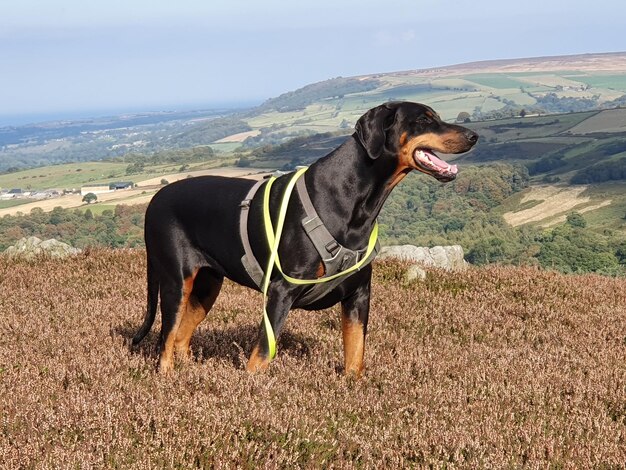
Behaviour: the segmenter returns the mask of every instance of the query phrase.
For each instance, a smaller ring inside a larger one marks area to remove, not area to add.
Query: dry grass
[[[260,295],[229,283],[191,343],[196,358],[166,377],[155,374],[157,327],[137,350],[130,349],[128,341],[141,321],[145,298],[143,252],[104,251],[88,253],[70,261],[12,262],[0,258],[0,467],[13,468],[367,467],[504,468],[621,468],[626,460],[626,280],[594,276],[568,276],[527,268],[492,267],[460,274],[434,273],[422,282],[404,285],[399,264],[377,263],[364,379],[357,382],[340,375],[341,349],[339,311],[292,312],[279,343],[279,354],[267,373],[251,376],[244,371],[245,353],[251,349],[260,319]]]

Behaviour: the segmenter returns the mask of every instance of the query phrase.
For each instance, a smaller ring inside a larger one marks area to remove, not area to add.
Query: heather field
[[[0,258],[0,468],[310,468],[333,467],[394,468],[405,467],[466,468],[623,468],[626,461],[626,280],[589,275],[572,277],[531,268],[491,267],[455,274],[434,271],[424,282],[404,283],[401,264],[377,262],[364,379],[357,381],[342,376],[341,325],[338,308],[320,312],[293,311],[279,343],[279,354],[267,373],[251,376],[243,370],[260,321],[261,295],[229,283],[192,341],[194,359],[165,377],[155,373],[158,324],[140,347],[131,349],[129,340],[144,316],[144,253],[140,251],[92,251],[67,261],[16,262]]]

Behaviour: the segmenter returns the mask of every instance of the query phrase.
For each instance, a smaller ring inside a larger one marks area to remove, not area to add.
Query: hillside
[[[476,165],[492,166],[502,164],[521,166],[529,172],[531,187],[507,201],[499,201],[503,204],[501,211],[508,222],[515,226],[530,223],[542,226],[551,226],[565,221],[565,215],[574,210],[582,213],[593,212],[594,222],[613,221],[626,215],[626,190],[621,182],[626,181],[626,108],[574,113],[521,117],[464,123],[480,135],[480,141],[470,153],[459,156],[446,156],[446,160],[456,162],[460,167],[459,182],[465,181],[464,171]],[[306,137],[297,137],[283,144],[262,147],[251,152],[251,166],[265,167],[272,166],[288,169],[311,163],[342,143],[348,137],[339,133],[324,133]],[[417,181],[409,179],[399,186],[399,192],[407,185],[418,185]],[[626,231],[624,223],[616,225]]]
[[[285,93],[249,110],[223,109],[183,112],[143,113],[76,121],[62,121],[0,128],[0,171],[63,163],[109,159],[132,152],[149,155],[154,152],[210,144],[215,150],[230,153],[243,143],[245,149],[280,143],[297,136],[328,132],[346,132],[367,109],[389,100],[409,100],[431,104],[446,120],[454,120],[462,113],[467,113],[473,121],[518,115],[523,109],[527,114],[584,111],[626,105],[626,52],[572,56],[490,61],[419,70],[375,74],[356,77],[338,77]]]
[[[165,378],[155,373],[159,321],[140,348],[130,349],[130,339],[143,318],[145,296],[143,251],[95,251],[64,262],[48,260],[36,264],[9,262],[0,257],[0,285],[0,335],[9,341],[0,341],[0,454],[6,468],[46,467],[179,468],[246,465],[250,467],[375,467],[536,468],[619,468],[625,460],[626,410],[626,341],[626,280],[594,276],[565,276],[537,269],[493,267],[452,274],[432,272],[424,282],[403,285],[399,264],[376,263],[364,378],[358,383],[341,376],[342,353],[339,308],[316,312],[292,311],[278,344],[279,354],[267,373],[251,376],[243,370],[261,318],[261,294],[228,283],[192,341],[194,359]]]
[[[307,86],[272,99],[247,114],[245,120],[253,128],[262,131],[254,140],[259,141],[264,138],[269,141],[288,134],[328,132],[351,126],[365,110],[389,100],[407,100],[427,103],[437,110],[445,120],[453,120],[462,112],[466,112],[475,120],[516,115],[523,109],[528,113],[551,113],[593,110],[603,107],[613,107],[626,104],[626,53],[613,53],[479,62],[438,68],[369,75],[349,78],[340,77]]]
[[[247,124],[232,116],[234,109],[215,109],[211,110],[184,112],[167,112],[123,115],[74,121],[57,121],[18,126],[0,127],[0,172],[12,172],[35,167],[77,162],[87,162],[117,159],[131,153],[151,156],[157,153],[208,145],[235,132],[251,131]],[[215,145],[216,150],[223,148],[229,149],[229,145]],[[205,125],[206,120],[210,122],[210,126]]]
[[[609,221],[626,216],[626,188],[623,183],[626,179],[626,108],[582,113],[573,113],[530,118],[519,118],[466,124],[481,135],[482,141],[473,152],[456,160],[459,164],[468,163],[494,164],[503,162],[524,165],[528,170],[531,177],[531,187],[520,198],[516,197],[504,204],[505,220],[515,226],[527,223],[535,223],[544,227],[564,222],[566,214],[574,210],[581,213],[593,212],[594,221]]]

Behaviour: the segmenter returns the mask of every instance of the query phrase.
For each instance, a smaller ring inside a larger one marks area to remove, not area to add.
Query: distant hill
[[[472,120],[492,119],[518,115],[522,110],[527,114],[544,114],[603,109],[626,105],[626,52],[621,53],[598,54],[477,62],[430,69],[404,71],[347,78],[340,77],[313,84],[269,100],[246,115],[245,120],[251,127],[263,131],[256,141],[279,135],[283,138],[305,132],[327,132],[349,127],[368,109],[388,100],[407,100],[427,103],[436,109],[444,119],[453,120],[462,112],[469,114]]]
[[[461,183],[464,177],[463,167],[478,164],[494,165],[501,163],[523,167],[530,175],[530,186],[493,209],[515,225],[526,224],[548,226],[564,222],[567,214],[575,210],[584,213],[591,226],[600,231],[611,229],[626,234],[626,190],[623,186],[626,177],[626,52],[615,53],[487,61],[441,67],[327,80],[280,96],[250,111],[243,119],[259,133],[243,142],[252,149],[252,163],[266,166],[273,162],[277,167],[290,168],[299,164],[306,164],[327,153],[351,133],[354,123],[367,109],[390,100],[410,100],[429,104],[448,121],[464,121],[481,135],[479,143],[472,152],[457,159],[461,166]],[[401,200],[402,187],[393,197]],[[412,215],[405,215],[409,226]],[[569,192],[570,184],[578,185]],[[412,205],[411,199],[403,201]]]
[[[70,121],[54,121],[18,126],[0,127],[0,173],[56,164],[107,160],[133,153],[149,155],[158,152],[189,148],[207,144],[236,132],[246,131],[251,129],[246,123],[230,116],[235,112],[231,109],[216,109],[210,110],[175,112],[161,112],[125,115]]]
[[[446,120],[455,120],[461,113],[473,121],[512,117],[521,114],[547,114],[590,111],[626,106],[626,53],[616,53],[486,61],[426,69],[374,74],[355,77],[339,77],[311,84],[270,99],[258,107],[248,110],[219,110],[134,114],[87,120],[57,122],[0,128],[0,172],[61,163],[110,159],[130,152],[148,154],[153,152],[211,144],[215,150],[229,153],[240,146],[239,139],[228,139],[249,131],[251,136],[242,143],[244,149],[284,143],[293,138],[320,133],[348,133],[358,118],[368,109],[389,100],[409,100],[431,104]]]

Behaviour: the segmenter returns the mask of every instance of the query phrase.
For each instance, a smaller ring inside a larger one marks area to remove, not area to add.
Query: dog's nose
[[[470,130],[466,130],[465,132],[465,136],[468,141],[472,144],[475,144],[477,141],[479,136],[478,135],[478,134]]]

